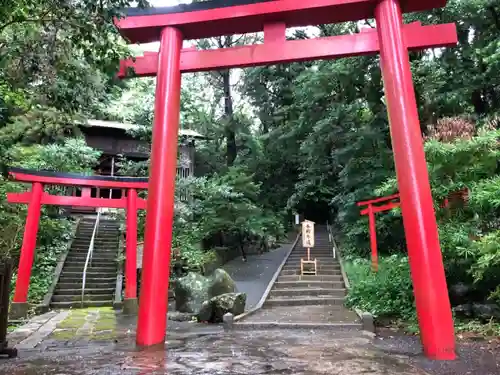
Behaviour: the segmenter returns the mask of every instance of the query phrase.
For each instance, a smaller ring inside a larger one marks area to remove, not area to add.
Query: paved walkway
[[[167,333],[167,350],[143,351],[135,349],[133,333],[120,332],[114,339],[110,337],[97,339],[95,330],[81,330],[70,338],[50,335],[36,348],[19,350],[19,358],[0,362],[0,375],[87,375],[108,374],[140,375],[153,374],[184,375],[247,375],[249,371],[253,374],[314,375],[355,375],[359,374],[386,375],[468,375],[472,374],[499,375],[500,350],[493,348],[487,343],[463,343],[459,345],[459,360],[451,362],[428,361],[422,356],[418,339],[413,337],[384,337],[375,339],[363,332],[336,332],[320,330],[300,330],[294,329],[223,332],[215,326],[180,324],[176,329],[172,323]],[[106,312],[94,312],[92,316],[105,316]],[[93,320],[96,328],[100,319]],[[71,326],[71,319],[64,326]]]
[[[293,244],[287,243],[276,249],[261,255],[251,255],[247,256],[247,263],[240,258],[234,259],[222,267],[227,271],[236,283],[239,292],[247,293],[246,311],[250,310],[256,306],[262,297],[276,271]]]

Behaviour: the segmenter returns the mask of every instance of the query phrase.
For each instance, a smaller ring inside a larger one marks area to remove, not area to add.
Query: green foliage
[[[409,271],[409,265],[407,257],[399,255],[395,255],[388,257],[381,257],[379,260],[379,271],[375,273],[371,269],[371,262],[364,259],[346,257],[345,267],[351,286],[347,300],[347,304],[371,313],[376,317],[389,317],[394,319],[415,320],[415,311],[413,291]]]
[[[59,259],[60,255],[68,249],[68,244],[71,239],[71,231],[72,225],[71,221],[60,219],[50,219],[46,218],[40,222],[40,234],[35,258],[31,275],[28,297],[29,302],[35,304],[40,303],[43,299],[53,281],[54,271]],[[12,283],[12,292],[14,282],[16,275],[13,276]]]

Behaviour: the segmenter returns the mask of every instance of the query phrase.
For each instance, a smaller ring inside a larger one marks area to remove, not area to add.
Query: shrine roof
[[[373,17],[377,1],[373,0],[226,0],[212,0],[199,3],[183,4],[171,7],[151,8],[128,8],[123,10],[125,17],[116,21],[117,26],[123,36],[131,43],[145,43],[159,41],[161,29],[167,26],[175,26],[181,30],[185,40],[205,38],[225,35],[249,33],[262,31],[265,23],[284,22],[287,27],[295,27],[355,21]],[[402,0],[402,7],[404,12],[413,12],[445,7],[447,0]]]
[[[84,125],[91,127],[102,128],[106,128],[119,129],[127,131],[130,130],[141,129],[144,125],[111,121],[95,120],[87,120]],[[191,129],[179,129],[178,134],[181,137],[185,137],[202,139],[206,139],[206,137],[199,133]]]

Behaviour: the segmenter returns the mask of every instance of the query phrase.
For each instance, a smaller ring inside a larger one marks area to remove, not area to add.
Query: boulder
[[[223,294],[236,292],[236,284],[227,273],[221,269],[217,269],[211,276],[206,277],[198,273],[191,272],[175,281],[175,293],[176,311],[187,313],[198,314],[200,311],[204,302],[209,300],[213,297]]]
[[[197,316],[199,321],[213,323],[222,323],[225,314],[230,313],[234,316],[237,316],[243,313],[245,309],[246,299],[246,293],[226,293],[212,298],[209,300],[204,302]]]
[[[176,311],[184,313],[192,313],[197,314],[201,307],[202,303],[210,298],[208,292],[211,280],[198,273],[191,272],[183,277],[176,280],[174,293],[175,297],[175,305]]]
[[[492,318],[500,320],[500,309],[497,305],[493,304],[468,303],[454,307],[453,310],[459,317],[466,318],[473,318],[485,321],[488,321]]]
[[[229,293],[233,293],[237,290],[235,282],[232,279],[227,272],[219,268],[214,271],[210,278],[211,280],[209,292],[210,298],[224,294]]]
[[[492,317],[493,318],[497,320],[500,319],[500,309],[497,305],[493,304],[485,304],[475,303],[473,304],[472,305],[472,312],[474,317],[481,320],[485,321],[489,321]]]
[[[470,297],[473,292],[473,287],[461,282],[450,286],[449,291],[450,300],[453,307],[454,306],[461,305],[470,302]]]

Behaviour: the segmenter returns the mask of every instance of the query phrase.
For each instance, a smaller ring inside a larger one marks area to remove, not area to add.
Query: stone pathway
[[[278,248],[266,253],[259,255],[251,255],[247,256],[247,263],[240,258],[234,259],[222,267],[226,270],[236,283],[237,287],[239,291],[247,294],[246,311],[250,310],[256,306],[264,294],[269,284],[278,268],[289,251],[292,244],[288,243],[283,245]]]
[[[91,343],[83,341],[81,345],[67,346],[46,346],[42,350],[21,353],[18,359],[4,362],[0,368],[0,375],[62,374],[66,375],[87,374],[115,374],[226,375],[261,374],[323,375],[330,374],[348,375],[361,374],[410,375],[425,374],[410,363],[409,359],[403,355],[389,355],[373,346],[371,338],[361,333],[355,335],[338,332],[326,334],[320,331],[299,330],[287,331],[274,331],[236,332],[207,335],[201,334],[171,333],[167,341],[168,351],[136,351],[133,344],[133,338],[123,339],[116,343]]]

